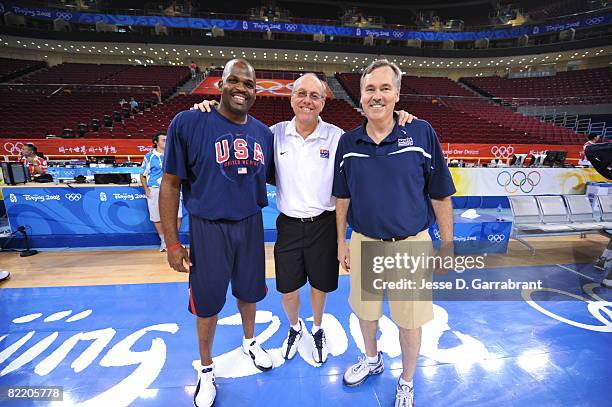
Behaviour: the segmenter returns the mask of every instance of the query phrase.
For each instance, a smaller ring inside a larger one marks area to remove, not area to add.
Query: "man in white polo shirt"
[[[335,150],[343,130],[322,120],[319,116],[325,104],[327,86],[314,74],[305,74],[295,81],[291,97],[291,103],[295,116],[291,121],[281,122],[271,127],[275,137],[274,143],[276,172],[277,206],[281,213],[277,219],[277,239],[274,250],[277,290],[283,294],[282,302],[291,326],[282,347],[283,358],[290,359],[295,355],[304,330],[304,323],[299,317],[300,302],[299,289],[308,281],[311,287],[310,298],[313,315],[312,337],[314,341],[313,358],[318,364],[326,361],[328,352],[325,335],[321,325],[327,293],[337,290],[339,267],[336,248],[333,243],[337,238],[335,227],[335,199],[331,194],[333,182]]]
[[[274,249],[276,281],[277,290],[283,294],[282,303],[290,324],[289,331],[281,350],[283,357],[288,360],[294,357],[305,329],[303,320],[299,318],[300,304],[299,290],[308,281],[311,287],[310,296],[313,319],[311,333],[314,344],[312,356],[315,362],[323,363],[327,360],[328,349],[324,332],[321,327],[327,293],[334,291],[338,286],[339,265],[337,255],[337,234],[335,212],[335,199],[332,195],[334,172],[334,158],[339,140],[344,131],[338,127],[322,120],[319,116],[325,104],[327,85],[312,73],[306,73],[294,82],[290,101],[295,117],[290,121],[281,122],[271,126],[274,137],[277,197],[277,207],[281,213],[277,219],[277,239]],[[399,120],[402,125],[412,121],[412,115],[402,111]],[[195,106],[203,111],[207,111],[213,102],[205,101]]]

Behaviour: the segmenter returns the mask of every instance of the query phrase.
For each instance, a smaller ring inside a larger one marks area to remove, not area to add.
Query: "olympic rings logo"
[[[491,149],[491,153],[497,158],[508,158],[512,155],[514,151],[514,147],[512,146],[493,146]]]
[[[72,202],[77,202],[81,200],[82,199],[82,195],[78,193],[71,193],[69,194],[65,194],[65,198]]]
[[[588,19],[584,22],[588,25],[596,25],[600,24],[604,21],[604,17],[602,16],[598,17],[596,17]]]
[[[404,33],[400,31],[393,31],[392,35],[394,36],[392,37],[398,38],[402,38],[404,35]]]
[[[494,243],[498,243],[504,241],[506,238],[506,236],[502,234],[492,234],[487,236],[488,241]]]
[[[10,142],[6,142],[4,145],[4,149],[7,153],[12,154],[17,154],[21,153],[21,151],[24,145],[22,142],[16,142],[14,143]]]
[[[497,181],[498,185],[504,187],[507,193],[512,194],[516,193],[520,189],[523,193],[527,194],[533,191],[533,189],[541,182],[541,176],[539,172],[535,171],[531,171],[527,174],[521,170],[517,171],[512,174],[510,172],[503,170],[497,176]]]
[[[297,29],[297,24],[285,24],[285,29],[288,31],[296,31]]]
[[[56,18],[68,21],[69,20],[72,18],[72,14],[68,12],[57,12],[56,17]]]

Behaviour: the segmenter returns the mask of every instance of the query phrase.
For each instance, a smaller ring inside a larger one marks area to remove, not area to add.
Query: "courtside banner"
[[[58,138],[50,139],[39,139],[17,138],[15,139],[6,139],[0,141],[0,155],[18,156],[25,143],[32,143],[36,145],[39,152],[43,153],[47,158],[54,158],[58,156],[84,157],[85,156],[102,156],[106,155],[119,156],[133,156],[140,161],[145,154],[153,149],[150,139],[65,139]]]
[[[19,155],[24,143],[33,143],[47,156],[59,156],[112,155],[119,156],[124,155],[143,156],[153,148],[148,139],[64,139],[58,138],[48,139],[12,138],[0,140],[0,156],[7,155]],[[535,144],[507,144],[503,145],[483,144],[442,143],[444,155],[448,158],[467,159],[471,161],[482,160],[500,159],[504,161],[512,158],[513,154],[542,154],[548,151],[568,151],[566,161],[574,164],[579,160],[583,145],[557,145]],[[482,164],[486,164],[483,160]]]
[[[290,97],[293,87],[294,80],[278,79],[267,79],[264,78],[256,80],[257,96],[265,96]],[[221,77],[207,77],[196,89],[193,93],[195,94],[210,95],[219,95],[220,93],[218,86]],[[327,86],[327,98],[329,99],[333,98],[333,94]]]
[[[583,147],[582,145],[561,145],[539,144],[474,144],[452,143],[441,143],[445,157],[449,158],[466,159],[471,161],[479,159],[483,160],[500,159],[504,162],[508,159],[510,159],[516,154],[544,154],[548,151],[567,151],[567,157],[568,163],[576,164],[580,157]]]
[[[585,194],[587,182],[604,182],[608,181],[593,168],[450,168],[451,174],[457,190],[456,196],[494,196],[564,194]]]

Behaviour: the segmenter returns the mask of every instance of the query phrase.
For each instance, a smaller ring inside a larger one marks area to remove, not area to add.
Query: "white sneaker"
[[[312,335],[315,346],[313,350],[313,359],[318,363],[325,363],[327,359],[328,355],[328,349],[325,334],[322,328],[320,328],[316,333]]]
[[[166,252],[167,250],[167,249],[166,245],[164,241],[162,241],[159,249],[160,252]]]
[[[9,272],[4,270],[0,270],[0,281],[4,280],[10,277],[10,273]]]
[[[300,329],[297,331],[290,326],[288,334],[285,340],[282,345],[281,352],[284,359],[289,360],[293,358],[297,352],[299,343],[303,335],[304,327],[301,318],[299,320]]]
[[[398,382],[396,392],[396,396],[395,407],[414,407],[414,388],[407,385],[403,385]]]
[[[607,278],[603,280],[601,284],[603,285],[601,286],[612,289],[612,279],[609,279]]]
[[[256,368],[257,368],[261,371],[267,371],[273,368],[273,364],[272,359],[270,355],[253,339],[249,346],[245,347],[243,342],[242,349],[246,355],[250,356]]]
[[[201,369],[198,373],[198,380],[194,395],[193,403],[195,407],[208,407],[212,406],[215,400],[216,394],[214,367]]]
[[[372,364],[367,361],[366,355],[360,356],[358,362],[350,367],[345,373],[343,379],[344,384],[350,387],[357,386],[363,383],[370,375],[374,375],[382,373],[384,369],[384,365],[381,352],[379,352],[377,362]]]

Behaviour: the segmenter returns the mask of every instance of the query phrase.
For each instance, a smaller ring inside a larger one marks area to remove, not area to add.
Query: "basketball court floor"
[[[33,386],[62,386],[63,401],[0,400],[0,406],[191,406],[198,363],[194,317],[187,312],[187,276],[172,272],[165,263],[165,255],[153,250],[65,250],[48,251],[29,258],[21,258],[15,253],[0,253],[0,268],[12,271],[12,278],[0,285],[0,387]],[[542,300],[541,292],[524,292],[509,301],[448,301],[435,303],[435,319],[425,326],[415,382],[416,406],[612,406],[610,383],[612,371],[612,291],[599,287],[603,275],[590,264],[607,242],[603,238],[592,236],[582,239],[571,237],[533,241],[537,250],[534,256],[514,241],[510,246],[510,256],[490,261],[490,272],[505,276],[526,268],[547,278],[545,290],[556,294],[555,300]],[[218,392],[216,406],[393,406],[396,382],[402,368],[396,326],[384,316],[380,323],[379,346],[384,353],[385,371],[356,388],[343,387],[342,374],[364,349],[356,318],[347,304],[349,276],[340,276],[340,288],[329,296],[323,323],[331,353],[327,363],[319,367],[310,357],[311,342],[302,340],[298,356],[285,362],[279,352],[288,327],[274,283],[271,245],[266,248],[269,295],[258,305],[256,332],[259,341],[273,354],[276,368],[262,374],[240,350],[242,332],[237,308],[230,294],[219,320],[214,347]],[[308,291],[302,290],[302,316],[310,329]]]

